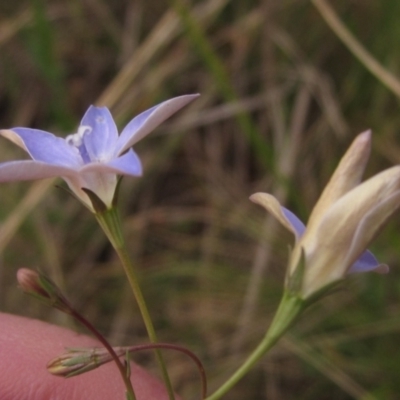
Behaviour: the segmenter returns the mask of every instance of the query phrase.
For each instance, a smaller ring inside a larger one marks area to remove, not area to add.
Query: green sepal
[[[64,376],[65,378],[69,378],[77,376],[93,370],[101,366],[99,365],[93,364],[89,364],[84,366],[72,372],[65,375]]]
[[[121,229],[121,224],[118,209],[114,207],[100,212],[96,212],[95,215],[97,220],[110,241],[112,243],[113,247],[117,249],[122,247],[124,243],[123,235]]]
[[[112,201],[112,207],[115,208],[117,207],[118,203],[119,195],[119,191],[122,180],[123,177],[121,176],[117,178],[117,183],[114,194]]]
[[[106,210],[107,212],[107,207],[105,203],[92,191],[86,188],[82,188],[82,192],[83,190],[88,196],[96,213],[104,213]]]
[[[304,277],[306,265],[304,250],[305,249],[301,248],[301,252],[300,259],[293,273],[291,275],[289,269],[287,273],[286,287],[287,291],[292,295],[301,297],[301,293],[303,284]]]
[[[50,303],[49,305],[60,310],[70,315],[71,309],[67,300],[61,292],[59,288],[56,286],[54,282],[43,274],[39,273],[39,280],[40,284],[44,291],[48,294]]]
[[[89,207],[89,205],[84,202],[71,190],[67,187],[59,185],[55,185],[56,188],[62,190],[71,196],[82,204],[89,210],[92,212],[94,211]]]
[[[37,275],[35,281],[31,281],[30,287],[21,287],[24,292],[29,295],[40,301],[48,306],[55,308],[70,315],[71,309],[69,303],[60,290],[55,284],[52,280],[39,271],[31,271]]]
[[[67,193],[76,199],[78,199],[76,195],[67,187],[57,184],[58,185],[55,185],[56,188],[61,190]]]
[[[310,295],[310,296],[305,299],[307,306],[307,307],[313,303],[319,300],[323,297],[330,295],[339,290],[339,289],[342,285],[344,281],[344,279],[340,279],[342,280],[338,280],[326,285]]]
[[[131,373],[131,365],[130,363],[131,359],[129,350],[127,350],[125,354],[125,362],[126,376],[129,380],[130,379]]]

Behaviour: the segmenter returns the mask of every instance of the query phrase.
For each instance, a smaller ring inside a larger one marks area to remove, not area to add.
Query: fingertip
[[[30,319],[9,314],[0,313],[0,323],[2,327],[0,331],[0,399],[5,400],[14,400],[18,398],[29,400],[57,399],[62,400],[98,400],[125,399],[125,388],[115,366],[111,363],[79,376],[67,379],[53,376],[46,370],[47,363],[65,351],[65,347],[83,347],[99,346],[98,342],[87,336],[78,334],[72,331],[37,320]],[[161,382],[137,365],[132,363],[131,374],[137,400],[167,400],[168,397]]]

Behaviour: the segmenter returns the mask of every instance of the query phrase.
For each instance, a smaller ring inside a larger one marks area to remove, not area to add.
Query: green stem
[[[206,400],[215,400],[219,399],[229,391],[260,359],[263,356],[267,353],[292,324],[296,318],[305,307],[305,302],[300,298],[285,292],[277,311],[269,328],[264,338],[258,346],[232,376],[215,392],[213,394],[206,398]]]
[[[150,315],[140,287],[134,267],[127,252],[122,232],[120,219],[117,208],[113,207],[113,208],[95,214],[100,225],[117,253],[122,264],[135,297],[145,325],[151,343],[157,343],[158,341]],[[169,400],[175,400],[174,394],[170,379],[160,350],[156,348],[155,352],[169,396]]]

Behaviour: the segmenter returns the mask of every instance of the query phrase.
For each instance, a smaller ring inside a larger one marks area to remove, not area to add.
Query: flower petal
[[[379,274],[385,274],[389,273],[390,270],[388,265],[384,264],[380,264],[372,271]]]
[[[82,191],[82,187],[88,189],[95,193],[104,203],[107,207],[111,206],[117,183],[117,178],[116,174],[93,171],[82,173],[81,171],[78,176],[72,178],[64,177],[63,178],[67,183],[69,187],[74,193],[89,209],[93,211],[93,207],[90,199],[86,192]]]
[[[197,93],[193,95],[180,96],[166,101],[145,111],[137,116],[132,120],[128,124],[121,133],[116,146],[114,156],[120,155],[121,154],[140,140],[176,112],[199,96]]]
[[[351,266],[365,250],[381,226],[385,223],[387,219],[400,205],[400,166],[396,166],[382,172],[364,182],[340,198],[328,211],[314,231],[310,233],[308,227],[292,254],[290,268],[293,271],[298,262],[301,247],[305,248],[308,268],[304,281],[303,290],[306,297],[318,288],[335,281],[344,278]]]
[[[316,222],[320,220],[329,207],[345,194],[359,184],[362,178],[370,152],[371,144],[371,131],[367,131],[358,135],[350,147],[342,158],[334,173],[331,178],[320,197],[311,214],[307,226],[307,230],[314,230]]]
[[[285,227],[295,235],[297,241],[301,236],[305,230],[305,226],[302,222],[297,216],[287,209],[281,206],[277,199],[273,196],[269,194],[265,193],[257,193],[250,196],[250,200],[262,206],[268,211]]]
[[[17,127],[10,130],[0,131],[1,134],[8,139],[17,144],[29,153],[33,160],[39,161],[44,163],[73,168],[78,168],[82,163],[81,158],[77,149],[70,145],[62,138],[57,137],[48,132],[36,129],[22,128]]]
[[[118,174],[125,175],[138,176],[142,175],[143,170],[142,168],[142,164],[139,158],[135,152],[130,148],[129,151],[120,157],[116,158],[104,165],[114,172]]]
[[[79,129],[83,129],[90,126],[90,130],[85,131],[83,137],[83,142],[86,148],[88,154],[91,161],[108,161],[114,154],[115,145],[118,139],[118,131],[113,118],[109,110],[105,107],[100,107],[90,106],[83,118]]]
[[[119,157],[114,159],[106,164],[108,166],[114,168],[116,173],[125,175],[138,176],[142,175],[142,165],[140,160],[136,153],[130,148],[127,153]]]
[[[359,273],[371,271],[376,269],[381,266],[373,254],[368,250],[366,250],[357,260],[351,267],[348,272],[349,274],[354,273]]]
[[[123,175],[140,176],[142,173],[142,166],[139,158],[131,148],[129,151],[120,157],[114,159],[107,163],[91,163],[86,165],[79,170],[80,173],[94,172],[119,174]]]
[[[4,129],[6,130],[0,130],[0,135],[4,137],[12,142],[21,148],[28,153],[28,150],[20,136],[19,137],[16,133],[9,129]]]
[[[65,167],[47,164],[39,161],[29,160],[23,160],[21,161],[12,161],[0,164],[0,182],[19,181],[41,179],[60,176],[74,176],[78,173],[73,169]]]
[[[351,264],[360,252],[367,247],[390,217],[395,213],[400,206],[400,190],[382,201],[369,211],[360,222],[355,233],[349,250],[347,256],[346,265]]]
[[[348,248],[352,242],[360,222],[371,211],[380,205],[385,203],[385,200],[389,198],[400,190],[400,166],[395,166],[376,175],[361,184],[340,198],[326,213],[316,228],[314,232],[310,232],[308,227],[302,239],[303,243],[317,241],[320,248],[332,250],[332,257],[337,257],[337,253],[343,254],[345,258],[348,253],[347,251],[345,255],[343,249]],[[349,263],[351,265],[368,245],[369,241],[362,240],[357,246],[357,250],[352,254],[352,258]],[[391,210],[385,210],[383,206],[382,210],[373,211],[374,223],[381,226],[381,222],[386,221],[385,216],[381,213],[386,213]],[[392,204],[393,212],[398,205]],[[307,243],[304,247],[308,247]]]

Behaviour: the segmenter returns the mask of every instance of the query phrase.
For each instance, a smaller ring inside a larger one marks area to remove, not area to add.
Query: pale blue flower
[[[141,162],[131,147],[173,114],[196,98],[197,94],[177,97],[166,101],[143,112],[130,121],[119,136],[116,125],[109,110],[105,107],[98,107],[90,106],[84,116],[76,133],[70,135],[65,138],[57,137],[51,133],[42,130],[18,127],[0,131],[0,134],[19,146],[29,154],[32,160],[22,160],[7,162],[0,164],[0,182],[41,179],[59,176],[63,178],[74,193],[86,206],[93,210],[92,204],[87,195],[82,189],[88,189],[98,196],[107,207],[111,206],[117,183],[117,175],[141,176],[142,172]]]

